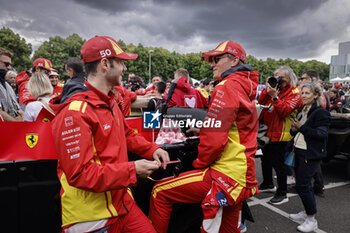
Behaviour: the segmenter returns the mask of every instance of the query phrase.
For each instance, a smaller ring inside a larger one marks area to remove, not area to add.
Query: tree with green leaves
[[[15,66],[15,68],[18,73],[26,69],[31,66],[31,62],[30,57],[32,51],[32,47],[31,44],[27,43],[25,39],[23,38],[18,34],[14,33],[10,28],[7,28],[3,27],[0,31],[0,47],[7,49],[12,52],[14,56],[12,60],[12,61]]]
[[[52,63],[53,68],[57,69],[61,77],[62,78],[67,76],[66,72],[64,68],[64,63],[68,58],[72,57],[76,57],[81,58],[80,52],[82,45],[86,42],[81,37],[76,34],[73,34],[65,39],[59,36],[51,37],[50,36],[49,41],[45,41],[36,51],[33,57],[33,61],[34,60],[41,57],[44,58],[49,59]]]

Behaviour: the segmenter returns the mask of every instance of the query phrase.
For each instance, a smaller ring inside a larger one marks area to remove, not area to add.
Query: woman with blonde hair
[[[32,77],[30,79],[28,83],[28,89],[31,95],[35,98],[37,98],[37,101],[32,102],[27,105],[25,110],[24,117],[24,121],[36,121],[38,116],[42,109],[43,108],[44,108],[50,112],[52,112],[52,109],[50,108],[48,103],[50,99],[50,96],[53,92],[53,88],[49,79],[47,75],[43,73],[34,73]]]
[[[316,230],[318,227],[317,220],[314,218],[317,211],[313,188],[312,187],[311,180],[320,165],[322,158],[326,157],[327,152],[326,151],[328,135],[328,131],[330,123],[330,113],[322,107],[323,103],[323,94],[321,86],[317,83],[313,82],[304,84],[301,88],[303,105],[299,111],[296,118],[293,118],[290,133],[295,136],[290,145],[293,145],[292,150],[295,154],[295,163],[296,189],[303,204],[304,210],[296,214],[290,214],[290,218],[296,221],[302,221],[303,223],[296,228],[302,232],[310,232]]]

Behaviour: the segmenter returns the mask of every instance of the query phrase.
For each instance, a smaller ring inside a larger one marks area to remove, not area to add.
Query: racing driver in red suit
[[[201,203],[204,217],[201,232],[240,232],[240,221],[239,217],[243,201],[258,193],[257,184],[255,177],[255,162],[254,158],[257,147],[257,138],[258,122],[257,113],[254,101],[258,83],[258,72],[252,70],[251,65],[244,65],[246,54],[244,50],[238,43],[231,41],[224,41],[214,51],[202,53],[202,59],[210,63],[213,70],[213,76],[218,82],[214,90],[206,119],[212,118],[217,121],[221,122],[221,126],[217,128],[200,128],[200,143],[198,147],[198,157],[193,163],[195,170],[183,173],[177,177],[157,183],[153,188],[151,196],[149,217],[157,232],[167,232],[170,215],[173,204],[177,202],[192,203]]]
[[[165,162],[169,161],[168,153],[155,144],[147,141],[141,136],[135,134],[133,130],[129,128],[122,114],[117,105],[114,94],[110,89],[116,85],[120,85],[120,77],[126,70],[124,60],[136,59],[138,55],[124,52],[114,39],[104,36],[97,36],[84,43],[81,52],[87,75],[83,91],[74,94],[63,104],[51,104],[56,116],[52,123],[53,136],[58,156],[58,175],[61,185],[62,225],[65,233],[80,232],[106,232],[110,233],[125,232],[155,232],[150,222],[137,206],[128,187],[136,185],[137,177],[144,178],[148,176],[162,165],[165,169]],[[132,162],[128,161],[127,150],[146,158]]]

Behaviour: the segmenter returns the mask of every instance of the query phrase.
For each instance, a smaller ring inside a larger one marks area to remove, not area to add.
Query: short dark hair
[[[161,94],[163,94],[165,91],[166,87],[166,83],[162,81],[158,82],[156,85],[157,91]]]
[[[339,98],[339,93],[337,89],[333,88],[332,87],[329,91],[334,93],[335,95],[336,93],[336,98]]]
[[[96,60],[98,61],[88,62],[90,63],[85,63],[85,70],[88,76],[90,74],[95,74],[97,70],[97,67],[100,61],[101,60]],[[111,64],[112,69],[114,65],[113,60],[116,58],[114,57],[109,57],[111,58],[107,58]]]
[[[317,71],[313,70],[307,70],[303,72],[302,75],[305,74],[313,80],[311,81],[317,81],[321,78],[319,78],[319,73]]]
[[[75,73],[79,73],[83,72],[83,64],[82,60],[76,57],[72,57],[68,59],[64,64],[68,66],[66,67],[69,68],[73,69]]]
[[[5,55],[3,56],[7,56],[11,58],[13,57],[13,54],[8,50],[4,48],[0,47],[0,56]]]
[[[203,83],[204,86],[206,86],[210,84],[211,80],[212,79],[206,78],[205,78],[202,83]]]
[[[160,77],[161,81],[162,80],[162,76],[160,75],[153,75],[151,79],[151,81],[152,81],[154,77]]]

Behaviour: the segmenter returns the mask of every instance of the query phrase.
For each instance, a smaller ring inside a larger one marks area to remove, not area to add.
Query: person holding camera
[[[291,126],[291,134],[295,137],[290,145],[295,154],[296,189],[303,204],[305,210],[302,211],[296,214],[290,214],[290,218],[296,221],[303,221],[303,223],[296,228],[302,232],[310,232],[316,230],[318,226],[315,216],[317,211],[313,188],[311,182],[312,178],[316,173],[321,163],[321,159],[326,157],[327,153],[326,151],[328,135],[328,131],[330,123],[330,113],[322,107],[323,103],[322,96],[323,95],[321,86],[317,83],[305,83],[301,88],[303,106],[299,111],[296,118],[293,118]]]
[[[263,177],[263,181],[259,187],[260,192],[269,191],[276,191],[274,196],[269,202],[272,204],[277,205],[288,202],[287,193],[287,168],[284,163],[285,155],[285,147],[288,141],[292,139],[290,132],[291,122],[289,115],[295,114],[302,105],[301,96],[298,88],[297,87],[297,78],[293,70],[288,66],[280,66],[274,73],[274,77],[268,78],[265,89],[261,93],[258,100],[259,104],[268,106],[269,107],[262,110],[259,121],[268,126],[267,135],[271,142],[262,148],[263,155],[261,159]],[[273,183],[272,174],[272,167],[276,171],[278,188],[276,189]]]

